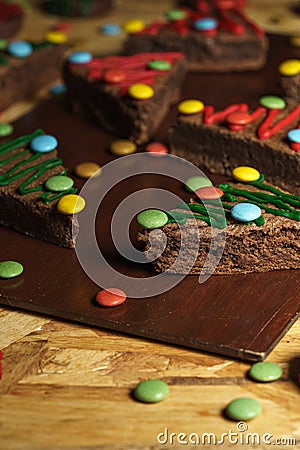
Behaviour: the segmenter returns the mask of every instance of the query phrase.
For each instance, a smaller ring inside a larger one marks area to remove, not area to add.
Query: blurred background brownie
[[[0,39],[5,39],[10,37],[17,33],[20,28],[22,24],[24,13],[22,8],[17,4],[13,3],[9,3],[5,1],[0,1]]]
[[[48,0],[44,2],[44,9],[52,14],[57,14],[67,16],[89,16],[100,15],[109,11],[112,7],[113,0]]]

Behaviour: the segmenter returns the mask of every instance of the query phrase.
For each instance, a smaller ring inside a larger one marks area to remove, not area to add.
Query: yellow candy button
[[[189,115],[190,114],[194,114],[198,113],[202,111],[204,107],[204,103],[202,101],[193,99],[188,99],[190,100],[185,100],[179,103],[178,106],[178,110],[180,113]]]
[[[136,19],[131,19],[133,20],[126,21],[123,25],[123,29],[126,33],[131,34],[137,33],[143,30],[145,26],[144,22],[142,20]]]
[[[254,168],[246,166],[240,166],[233,169],[232,174],[233,178],[237,180],[238,181],[248,183],[246,182],[251,182],[256,181],[260,178],[260,174],[259,171]]]
[[[146,84],[141,83],[137,83],[132,85],[128,88],[128,95],[133,98],[139,100],[145,100],[150,98],[153,97],[154,93],[154,89],[150,86]]]
[[[70,215],[75,214],[80,212],[84,209],[85,205],[85,201],[83,197],[73,194],[69,194],[71,195],[66,195],[60,199],[57,205],[57,208],[59,212],[63,214]]]
[[[119,139],[121,140],[116,140],[111,143],[110,147],[111,153],[112,153],[117,156],[123,156],[131,154],[135,152],[137,147],[136,147],[135,143],[132,142],[128,140]]]
[[[84,162],[82,163],[81,163],[76,166],[74,171],[77,176],[81,178],[87,179],[93,176],[99,176],[101,172],[101,168],[97,163],[91,162]]]
[[[296,75],[300,73],[300,60],[296,59],[290,59],[285,61],[284,61],[279,65],[278,69],[280,74],[286,76],[292,76]]]
[[[46,41],[55,44],[62,44],[66,42],[67,41],[67,37],[64,33],[57,31],[50,31],[46,33],[45,38]]]

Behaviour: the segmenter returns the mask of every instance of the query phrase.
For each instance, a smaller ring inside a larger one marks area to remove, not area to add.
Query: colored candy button
[[[292,142],[296,143],[300,143],[300,129],[293,129],[288,132],[288,139]]]
[[[118,24],[110,23],[106,23],[108,24],[104,24],[100,29],[101,33],[108,36],[112,36],[120,34],[121,30],[120,26]]]
[[[180,113],[189,115],[190,114],[195,114],[201,112],[204,108],[204,103],[201,101],[194,99],[188,99],[190,100],[185,100],[179,103],[178,106],[178,110]]]
[[[66,90],[66,85],[64,83],[60,83],[53,86],[49,89],[49,93],[54,96],[56,96],[65,93],[67,89]]]
[[[61,175],[56,175],[58,176],[53,176],[48,179],[45,183],[45,186],[47,190],[55,192],[60,192],[65,191],[71,188],[73,188],[72,187],[74,183],[73,179],[67,176]]]
[[[139,32],[143,30],[145,26],[144,22],[142,20],[136,19],[131,19],[133,20],[126,21],[123,25],[123,29],[126,33],[130,34],[134,34]]]
[[[285,61],[284,61],[279,65],[278,69],[280,74],[286,76],[292,76],[296,75],[300,73],[300,60],[296,59],[290,59]]]
[[[168,10],[165,14],[168,20],[172,21],[177,20],[182,20],[186,18],[186,13],[184,10],[178,9],[174,9],[172,10]]]
[[[45,40],[48,42],[55,44],[62,44],[66,42],[67,40],[67,35],[59,31],[48,31],[45,36]]]
[[[164,155],[169,153],[168,148],[163,144],[159,142],[152,142],[146,145],[148,146],[145,147],[145,151],[156,156]]]
[[[14,129],[12,125],[8,123],[0,123],[0,137],[4,137],[8,136],[12,134]]]
[[[212,182],[206,177],[202,176],[196,176],[188,179],[185,184],[185,188],[190,192],[194,192],[201,188],[205,187],[212,186]]]
[[[148,68],[152,70],[165,71],[170,71],[172,66],[170,62],[162,60],[153,60],[148,63]]]
[[[4,262],[0,262],[0,278],[10,279],[18,276],[22,273],[24,269],[22,265],[18,262],[14,261],[2,261]]]
[[[220,188],[211,186],[207,186],[199,188],[195,192],[196,196],[202,200],[216,200],[222,197],[223,196],[223,192]]]
[[[7,51],[13,56],[19,58],[25,58],[29,56],[32,53],[33,49],[32,45],[29,42],[25,41],[11,41],[7,46]]]
[[[247,183],[259,180],[260,176],[260,174],[258,170],[254,168],[246,166],[240,166],[233,169],[232,174],[233,178],[238,181]]]
[[[3,39],[0,39],[0,50],[4,50],[7,46],[7,41]]]
[[[41,135],[43,136],[38,136],[32,139],[30,146],[31,150],[41,153],[46,153],[52,151],[57,148],[58,144],[57,140],[54,136],[50,135]]]
[[[146,84],[142,83],[137,83],[132,85],[128,88],[128,95],[133,98],[139,100],[146,100],[154,96],[154,89],[150,86]]]
[[[108,83],[119,83],[125,80],[126,76],[125,72],[121,69],[108,69],[110,70],[106,70],[104,74],[104,80]]]
[[[229,403],[226,409],[226,415],[231,419],[238,421],[245,421],[250,420],[254,418],[260,414],[262,410],[261,404],[254,399],[248,398],[238,398]]]
[[[230,114],[229,114],[226,119],[229,124],[238,125],[245,125],[251,122],[251,115],[245,112],[235,112]]]
[[[155,209],[149,209],[144,211],[143,211],[138,214],[136,219],[138,224],[147,229],[152,229],[159,228],[165,225],[168,221],[168,216],[163,211]]]
[[[139,383],[136,387],[133,394],[136,399],[142,402],[149,403],[154,403],[159,402],[165,399],[169,394],[169,388],[167,384],[160,380],[153,379],[151,380],[147,380]]]
[[[234,219],[239,221],[242,222],[248,222],[253,221],[260,217],[261,215],[261,209],[256,205],[249,203],[241,203],[234,205],[231,210],[231,215]]]
[[[123,156],[131,154],[135,152],[137,148],[135,143],[131,141],[123,139],[118,139],[120,140],[116,140],[111,143],[110,148],[111,153],[117,156]]]
[[[282,371],[281,367],[277,364],[269,362],[259,362],[254,364],[251,368],[249,372],[249,376],[254,380],[262,382],[271,382],[279,379],[282,375]]]
[[[93,57],[92,57],[91,53],[90,53],[86,51],[80,51],[72,53],[69,57],[68,60],[70,63],[80,65],[87,64],[91,61]]]
[[[217,28],[218,24],[217,20],[211,17],[206,17],[199,19],[194,22],[194,28],[197,30],[202,31],[206,31],[213,30]]]
[[[75,214],[80,212],[84,209],[85,205],[85,200],[81,196],[73,194],[69,194],[71,195],[66,195],[60,199],[57,205],[57,208],[59,212],[63,214],[70,215]]]
[[[261,97],[259,101],[260,105],[266,108],[271,109],[276,109],[281,110],[285,108],[286,106],[286,102],[281,97],[269,95],[270,96],[265,96]]]
[[[127,297],[124,291],[121,290],[116,288],[110,288],[101,291],[97,294],[95,299],[98,304],[102,306],[109,307],[117,306],[125,302],[125,301]]]
[[[100,175],[101,171],[101,167],[96,163],[92,162],[85,162],[77,165],[74,170],[76,175],[81,178],[87,179],[93,176],[97,176]]]

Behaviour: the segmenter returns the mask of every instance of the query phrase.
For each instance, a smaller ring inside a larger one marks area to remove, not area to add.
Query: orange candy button
[[[245,125],[251,122],[251,115],[246,112],[236,112],[232,113],[227,116],[227,121],[229,124],[238,125]]]
[[[195,191],[196,196],[202,200],[216,200],[222,197],[223,196],[223,192],[220,188],[212,186],[208,186],[200,188],[199,189]]]
[[[104,74],[104,80],[108,83],[112,83],[112,84],[121,82],[125,80],[126,76],[124,71],[120,69],[108,69]]]
[[[102,306],[109,307],[117,306],[125,302],[125,301],[127,297],[124,291],[121,290],[117,288],[109,288],[99,292],[96,296],[95,299],[98,304]]]
[[[168,154],[168,148],[163,144],[159,142],[151,142],[146,146],[145,151],[148,153],[159,156],[160,155]]]

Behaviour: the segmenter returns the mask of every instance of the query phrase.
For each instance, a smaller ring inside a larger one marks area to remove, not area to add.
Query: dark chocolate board
[[[92,301],[99,288],[83,271],[73,250],[65,249],[27,237],[17,232],[1,227],[0,232],[0,260],[18,260],[25,266],[25,272],[18,278],[0,281],[0,303],[11,306],[108,329],[247,360],[260,360],[266,357],[275,345],[297,318],[300,301],[300,270],[280,271],[266,273],[234,276],[213,276],[203,284],[199,284],[196,276],[187,276],[177,286],[162,294],[147,298],[128,298],[124,304],[114,308],[101,308]],[[84,161],[95,161],[103,165],[116,158],[109,154],[107,148],[113,137],[70,113],[64,97],[43,101],[34,111],[17,121],[15,125],[15,136],[26,134],[39,127],[59,138],[60,153],[71,173],[77,163]],[[199,97],[205,102],[221,107],[231,102],[245,101],[255,105],[260,95],[281,93],[277,81],[276,67],[281,60],[300,56],[300,50],[288,46],[288,38],[274,36],[271,40],[271,51],[268,67],[256,73],[217,75],[189,75],[183,89],[183,98]],[[129,262],[120,256],[114,247],[109,232],[110,219],[115,208],[127,195],[143,187],[161,187],[172,190],[187,201],[188,195],[179,183],[158,176],[146,175],[135,180],[127,180],[114,188],[102,205],[97,218],[97,237],[108,261],[120,272],[135,277],[148,277],[153,275],[150,266]],[[176,115],[175,107],[155,138],[167,142],[167,130]],[[77,178],[76,183],[79,188],[82,184]]]

